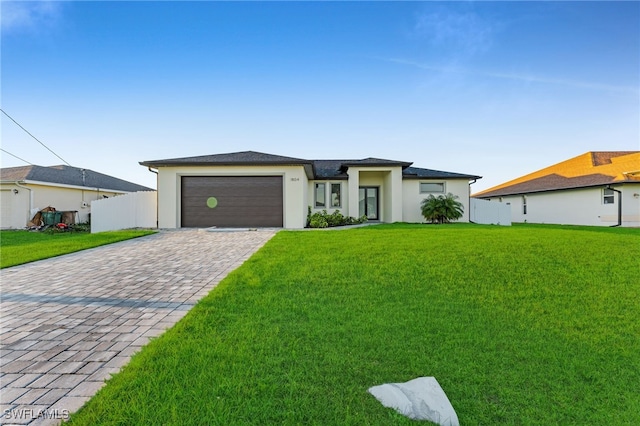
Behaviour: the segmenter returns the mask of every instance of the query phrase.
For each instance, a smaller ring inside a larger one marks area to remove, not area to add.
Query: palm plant
[[[424,218],[432,223],[447,223],[453,220],[457,220],[463,216],[463,204],[456,200],[460,197],[448,192],[446,195],[440,195],[436,197],[432,194],[422,201],[421,206],[421,211]]]

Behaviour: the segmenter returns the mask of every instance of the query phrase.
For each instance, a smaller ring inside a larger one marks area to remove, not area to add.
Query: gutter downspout
[[[470,214],[471,208],[471,185],[477,182],[477,179],[475,179],[471,182],[469,182],[469,192],[468,199],[469,197],[468,203],[469,209],[468,213],[468,217],[469,223],[476,223],[471,220],[471,212]]]
[[[154,170],[149,166],[148,171],[156,174],[156,199],[158,196],[158,171]],[[156,201],[156,229],[158,229],[159,223],[159,207],[158,198]]]
[[[608,185],[607,188],[617,193],[618,193],[618,222],[616,225],[612,225],[609,227],[617,227],[622,225],[622,191],[617,190]]]
[[[31,188],[22,185],[19,181],[15,181],[14,184],[19,187],[25,189],[29,191],[29,216],[27,220],[28,223],[32,218],[31,217],[31,212],[33,208],[33,193]]]

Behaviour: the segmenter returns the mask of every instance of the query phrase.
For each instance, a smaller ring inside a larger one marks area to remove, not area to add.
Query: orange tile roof
[[[604,185],[625,182],[640,182],[640,151],[598,151],[596,152],[588,152],[578,156],[477,193],[472,196],[481,198],[565,189]]]

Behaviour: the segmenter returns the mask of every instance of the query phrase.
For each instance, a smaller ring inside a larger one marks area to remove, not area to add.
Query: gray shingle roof
[[[63,165],[47,167],[34,165],[5,168],[0,169],[0,180],[5,181],[34,181],[77,186],[82,186],[128,192],[145,191],[150,191],[154,189],[87,169],[84,169]]]
[[[393,160],[382,159],[374,158],[369,157],[361,160],[342,160],[343,167],[354,166],[399,166],[404,168],[408,167],[413,163]]]
[[[333,179],[338,180],[349,179],[346,172],[349,167],[403,167],[403,178],[430,179],[479,179],[479,176],[410,167],[412,163],[400,161],[375,158],[353,159],[317,160],[308,160],[250,151],[232,153],[158,160],[140,162],[141,165],[151,167],[174,166],[203,166],[210,165],[215,166],[230,165],[302,165],[308,168],[308,176],[312,179]]]
[[[313,162],[315,174],[315,179],[326,179],[347,180],[348,176],[346,172],[343,168],[343,160],[314,160]]]
[[[428,169],[413,167],[409,167],[403,170],[403,178],[428,179],[469,179],[467,180],[476,179],[480,179],[481,176],[465,174],[450,172]]]
[[[309,160],[269,154],[252,151],[244,151],[240,152],[230,153],[200,156],[147,161],[143,161],[138,164],[150,167],[165,166],[196,165],[257,165],[261,164],[266,165],[301,165],[313,163]]]

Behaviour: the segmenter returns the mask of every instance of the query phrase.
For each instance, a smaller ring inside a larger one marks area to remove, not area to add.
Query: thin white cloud
[[[448,50],[457,54],[472,55],[484,52],[491,48],[495,25],[481,17],[473,11],[459,12],[447,7],[440,7],[436,10],[422,13],[417,17],[414,31],[415,35],[426,40],[433,46]]]
[[[640,90],[638,87],[621,86],[588,82],[584,81],[542,77],[529,74],[516,74],[508,73],[486,72],[484,75],[491,77],[534,83],[552,84],[580,88],[617,92],[626,92],[638,94]]]
[[[410,66],[426,70],[442,73],[466,73],[466,71],[459,67],[452,67],[436,66],[420,63],[413,61],[395,58],[390,58],[376,57],[375,59],[398,64]]]
[[[517,81],[528,83],[533,83],[559,85],[569,87],[631,94],[636,95],[640,95],[640,88],[636,87],[605,84],[589,82],[577,80],[546,77],[530,74],[508,73],[472,70],[459,67],[445,67],[419,63],[414,61],[392,58],[377,58],[385,61],[414,67],[443,74],[453,73]]]
[[[40,32],[44,29],[50,28],[57,23],[61,15],[62,3],[57,1],[26,1],[21,0],[17,1],[2,1],[0,7],[0,26],[2,33],[6,34],[11,33],[34,32]]]

